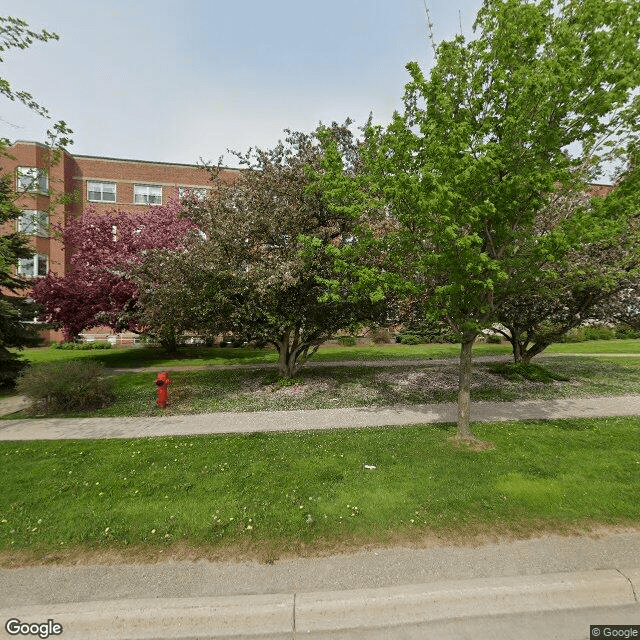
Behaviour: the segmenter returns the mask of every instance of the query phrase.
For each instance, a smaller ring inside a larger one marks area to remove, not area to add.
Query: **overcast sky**
[[[2,15],[23,18],[32,29],[56,31],[61,40],[34,44],[27,50],[9,50],[0,66],[0,76],[8,80],[14,90],[29,90],[50,112],[53,121],[64,119],[74,131],[72,153],[185,163],[216,159],[229,148],[245,151],[250,146],[271,147],[282,137],[284,128],[309,132],[320,122],[342,121],[349,116],[361,125],[372,111],[376,121],[384,124],[401,104],[407,61],[418,60],[426,70],[432,62],[424,0],[236,0],[171,0],[2,0]],[[469,34],[481,0],[427,0],[437,40],[448,39],[461,29]],[[0,111],[0,137],[43,141],[50,123],[24,107],[3,99]]]

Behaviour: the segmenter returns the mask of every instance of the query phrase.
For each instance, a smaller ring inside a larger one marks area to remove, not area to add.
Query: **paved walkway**
[[[453,402],[404,406],[344,408],[334,409],[216,413],[153,417],[73,418],[24,419],[0,421],[0,440],[17,440],[150,437],[156,436],[293,431],[371,427],[393,425],[399,426],[428,423],[455,422],[457,418],[457,407]],[[471,421],[495,421],[623,416],[640,416],[640,395],[502,402],[472,402]]]

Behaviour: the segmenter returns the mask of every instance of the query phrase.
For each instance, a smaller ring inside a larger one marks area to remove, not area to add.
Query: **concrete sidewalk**
[[[316,430],[448,422],[455,422],[457,418],[457,405],[453,403],[385,407],[367,407],[309,410],[217,413],[152,417],[80,418],[63,419],[59,418],[0,421],[0,440],[71,439],[96,438],[121,438],[184,435]],[[471,421],[495,421],[630,416],[640,416],[640,395],[580,398],[502,402],[473,402],[471,410]]]
[[[423,549],[372,549],[353,554],[314,558],[283,559],[267,565],[250,562],[225,563],[172,561],[141,565],[44,566],[0,571],[0,618],[33,622],[51,619],[64,626],[64,638],[100,639],[149,638],[485,638],[495,640],[518,638],[588,638],[589,624],[640,624],[640,530],[575,537],[549,536],[530,540],[497,542],[474,547],[441,546]]]

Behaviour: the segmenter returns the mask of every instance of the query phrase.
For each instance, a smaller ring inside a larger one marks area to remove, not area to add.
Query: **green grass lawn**
[[[185,547],[209,557],[252,557],[267,561],[289,553],[335,551],[364,544],[411,543],[434,535],[449,543],[484,535],[526,536],[546,531],[575,532],[599,525],[638,525],[640,521],[640,418],[494,423],[474,426],[478,436],[496,443],[496,449],[479,453],[452,447],[448,439],[455,431],[452,425],[429,425],[318,432],[115,440],[0,442],[4,482],[0,498],[0,561],[6,566],[31,562],[72,560],[77,553],[114,551],[129,554],[164,551],[165,557]]]
[[[102,363],[109,368],[164,367],[198,365],[260,364],[277,362],[277,355],[274,349],[183,347],[176,357],[169,357],[161,349],[146,347],[118,348],[101,351],[65,350],[45,348],[25,349],[21,353],[32,364],[67,361],[88,358]],[[459,344],[402,345],[398,344],[373,345],[349,347],[322,345],[310,362],[406,359],[410,360],[455,357],[459,355]],[[640,356],[640,339],[628,340],[605,340],[551,345],[544,353],[551,354],[565,354],[569,353],[588,354],[614,353]],[[507,355],[511,353],[510,345],[477,343],[474,347],[474,355]]]

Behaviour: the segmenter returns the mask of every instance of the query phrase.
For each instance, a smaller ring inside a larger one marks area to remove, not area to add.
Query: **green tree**
[[[35,345],[40,341],[32,323],[37,311],[35,305],[23,295],[30,289],[31,283],[15,275],[18,259],[30,257],[32,253],[28,245],[28,237],[8,229],[22,213],[14,204],[16,195],[13,190],[13,176],[0,176],[0,229],[4,229],[0,237],[0,385],[12,384],[25,364],[12,349]],[[38,32],[30,30],[26,22],[15,17],[0,17],[0,63],[4,61],[1,54],[13,48],[26,49],[35,41],[46,41],[59,38],[56,34],[43,30]],[[18,101],[44,117],[49,117],[47,110],[38,103],[28,91],[14,90],[6,79],[0,77],[0,94],[12,101]],[[69,137],[71,131],[63,121],[59,121],[47,133],[49,139],[50,163],[59,161],[62,147],[72,142]],[[7,157],[8,140],[0,139],[0,158]]]
[[[461,343],[458,407],[458,438],[474,440],[469,424],[472,346],[480,331],[499,321],[499,311],[514,292],[511,284],[521,278],[531,287],[542,274],[542,267],[557,259],[566,260],[577,239],[563,228],[535,237],[536,223],[558,189],[580,194],[611,158],[625,159],[638,136],[640,53],[639,0],[485,0],[474,25],[475,38],[468,41],[461,35],[436,47],[436,62],[427,76],[416,62],[406,65],[411,78],[405,89],[404,108],[386,128],[370,126],[363,155],[369,178],[364,190],[387,205],[399,228],[384,237],[385,273],[395,272],[431,319],[444,319],[458,335]],[[362,190],[342,175],[340,159],[327,155],[326,173],[319,178],[339,208],[363,209]]]
[[[640,261],[640,171],[631,168],[622,175],[609,193],[591,198],[586,194],[554,194],[546,208],[539,213],[531,242],[539,242],[542,235],[558,233],[569,239],[566,243],[568,250],[558,255],[550,255],[548,260],[539,264],[539,269],[515,275],[509,282],[511,293],[497,311],[500,322],[507,330],[498,330],[512,343],[514,361],[527,363],[552,343],[560,341],[568,331],[589,319],[615,320],[624,309],[620,303],[629,292],[631,283],[637,281]]]
[[[9,349],[38,345],[39,338],[32,325],[24,322],[33,320],[37,312],[34,304],[16,295],[29,287],[29,283],[15,275],[15,266],[20,258],[29,258],[32,253],[28,246],[26,237],[19,233],[0,234],[0,386],[11,385],[25,365],[17,354]],[[1,176],[0,181],[0,227],[17,219],[22,212],[13,204],[13,194],[11,176]]]

